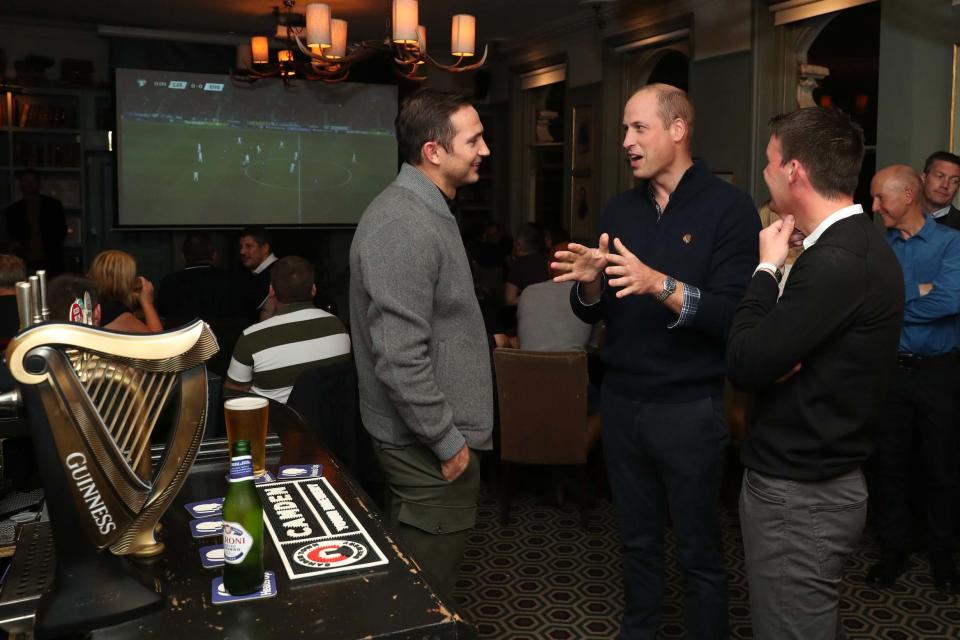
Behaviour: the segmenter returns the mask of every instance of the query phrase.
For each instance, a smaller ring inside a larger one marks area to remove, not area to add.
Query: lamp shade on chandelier
[[[451,22],[451,55],[456,59],[450,64],[442,64],[427,53],[426,29],[419,21],[419,0],[391,0],[388,32],[383,40],[370,40],[348,43],[348,22],[335,18],[328,3],[308,3],[304,14],[293,13],[294,0],[283,0],[285,10],[273,9],[278,25],[278,36],[285,37],[294,52],[298,52],[305,63],[296,64],[291,56],[270,64],[267,37],[257,36],[251,39],[251,67],[244,71],[243,78],[252,81],[267,77],[298,77],[336,82],[346,79],[351,66],[380,53],[388,54],[397,73],[405,78],[418,81],[426,79],[419,71],[428,65],[444,71],[456,73],[475,70],[486,62],[487,50],[485,46],[482,57],[473,64],[463,64],[475,55],[477,22],[474,16],[466,14],[453,15]]]

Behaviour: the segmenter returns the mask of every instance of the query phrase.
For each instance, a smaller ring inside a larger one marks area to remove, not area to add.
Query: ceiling
[[[0,0],[0,19],[34,20],[64,24],[106,25],[238,35],[272,34],[274,27],[272,11],[282,0],[49,0]],[[540,30],[548,23],[592,18],[593,8],[579,0],[420,0],[420,20],[427,28],[431,47],[444,48],[449,38],[450,16],[455,13],[472,13],[478,17],[478,42],[522,40],[526,34]],[[349,25],[349,41],[384,37],[391,0],[327,0],[335,17],[346,19]],[[304,12],[308,0],[297,0],[295,11]]]

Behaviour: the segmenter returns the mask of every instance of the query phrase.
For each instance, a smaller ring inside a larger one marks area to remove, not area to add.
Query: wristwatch
[[[754,271],[754,276],[759,271],[765,271],[774,277],[777,283],[780,284],[783,277],[783,273],[782,269],[772,262],[761,262]]]
[[[676,280],[669,275],[664,278],[661,292],[656,297],[656,301],[663,303],[669,296],[675,292],[677,284]]]

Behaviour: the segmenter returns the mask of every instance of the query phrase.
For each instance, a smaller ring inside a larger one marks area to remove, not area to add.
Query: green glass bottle
[[[223,586],[232,595],[244,595],[260,590],[264,579],[263,552],[263,512],[258,492],[255,486],[249,440],[236,440],[233,447],[228,487],[223,506],[223,547],[224,555]]]

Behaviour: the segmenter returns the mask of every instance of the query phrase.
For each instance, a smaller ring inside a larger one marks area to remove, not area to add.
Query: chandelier
[[[339,82],[347,79],[351,66],[379,55],[390,56],[395,73],[409,80],[422,81],[426,79],[421,70],[429,66],[448,72],[457,73],[476,70],[486,62],[487,47],[475,63],[468,63],[475,55],[476,18],[472,15],[460,14],[452,16],[451,33],[451,55],[455,59],[449,64],[443,64],[427,53],[427,36],[425,27],[418,23],[418,0],[391,0],[391,10],[387,23],[387,36],[382,40],[366,40],[348,44],[346,21],[332,17],[330,5],[323,3],[308,3],[305,14],[293,12],[294,0],[283,0],[284,10],[276,6],[273,11],[277,24],[276,37],[286,42],[288,48],[278,51],[276,61],[271,60],[267,36],[253,36],[250,45],[250,65],[234,76],[252,82],[267,77],[279,77],[286,81],[293,78]]]

